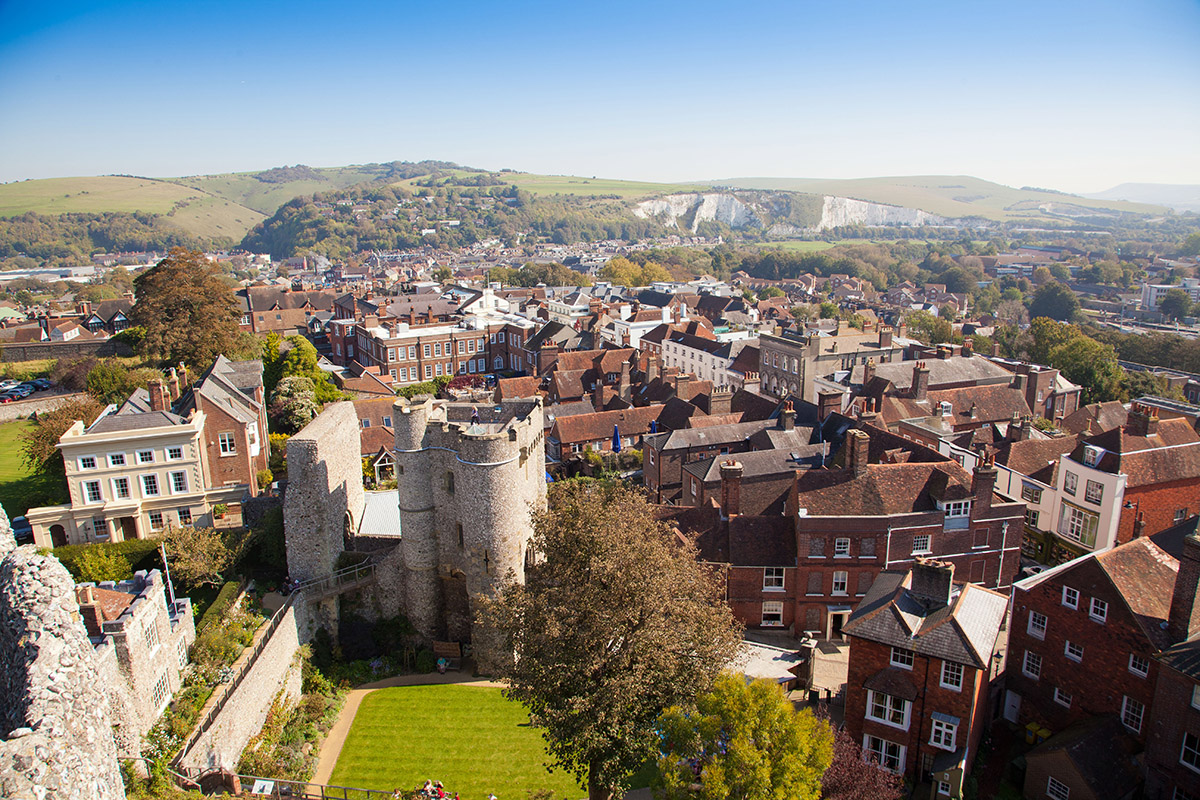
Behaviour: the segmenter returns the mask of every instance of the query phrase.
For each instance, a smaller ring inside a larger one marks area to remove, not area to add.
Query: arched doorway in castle
[[[60,524],[55,524],[50,526],[50,533],[53,547],[65,546],[68,542],[64,526]]]
[[[468,597],[465,572],[451,568],[444,568],[438,571],[441,575],[444,604],[444,621],[448,639],[452,641],[465,643],[470,641],[472,611]]]

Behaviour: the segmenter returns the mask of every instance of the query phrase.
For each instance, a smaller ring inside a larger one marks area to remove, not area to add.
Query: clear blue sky
[[[1089,192],[1126,182],[1200,183],[1200,2],[1176,0],[829,2],[445,2],[233,2],[0,0],[0,180],[117,173],[162,176],[253,170],[298,163],[320,166],[432,158],[487,168],[667,181],[743,176],[836,177],[918,174],[968,174],[1004,183]]]

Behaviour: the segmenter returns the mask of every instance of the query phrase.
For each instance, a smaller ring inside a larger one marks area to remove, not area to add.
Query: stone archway
[[[64,526],[60,524],[53,524],[50,528],[50,534],[53,547],[58,547],[65,546],[68,542]]]

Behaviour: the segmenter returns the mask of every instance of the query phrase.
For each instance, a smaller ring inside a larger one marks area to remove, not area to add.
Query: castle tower
[[[544,507],[546,494],[542,409],[540,400],[507,401],[497,405],[458,404],[420,398],[411,404],[400,399],[395,406],[397,476],[409,619],[424,636],[472,642],[480,670],[489,671],[494,644],[476,620],[479,599],[499,592],[510,581],[523,581],[531,532],[530,512]]]

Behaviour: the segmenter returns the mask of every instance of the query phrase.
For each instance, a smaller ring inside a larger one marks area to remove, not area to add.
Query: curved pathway
[[[368,694],[377,689],[402,686],[445,684],[455,684],[486,687],[504,687],[499,682],[471,677],[470,672],[456,672],[401,675],[379,681],[364,684],[350,691],[336,721],[324,739],[318,758],[318,766],[311,780],[311,784],[328,784],[337,761],[361,703]]]

